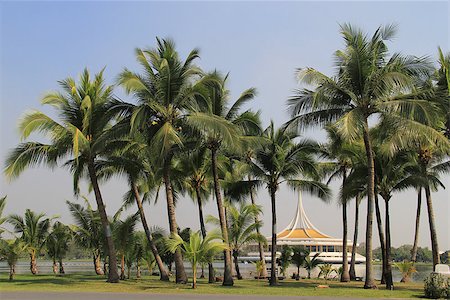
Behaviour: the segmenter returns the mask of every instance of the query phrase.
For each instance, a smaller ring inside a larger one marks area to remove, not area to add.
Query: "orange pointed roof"
[[[293,219],[287,227],[283,230],[277,234],[277,238],[284,239],[333,239],[333,238],[319,231],[311,222],[306,215],[303,207],[301,191],[299,195],[297,207],[296,214]]]

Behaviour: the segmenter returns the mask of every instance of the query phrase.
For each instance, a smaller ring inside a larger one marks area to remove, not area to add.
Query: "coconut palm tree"
[[[26,209],[25,214],[23,219],[20,215],[13,214],[8,217],[8,221],[14,228],[14,232],[20,234],[20,238],[25,244],[29,253],[30,257],[30,270],[33,275],[36,275],[38,272],[37,264],[36,262],[37,256],[44,245],[48,232],[50,225],[50,219],[46,217],[44,213],[37,214],[29,209]]]
[[[101,266],[101,256],[104,240],[104,236],[102,233],[102,226],[98,212],[93,210],[87,198],[83,196],[86,206],[85,208],[80,204],[68,201],[66,203],[75,222],[75,225],[71,225],[71,229],[73,232],[75,243],[81,247],[89,250],[92,254],[94,270],[97,275],[104,275],[104,272]]]
[[[127,93],[133,94],[138,102],[137,106],[132,111],[132,115],[130,119],[131,131],[142,131],[147,140],[147,144],[152,148],[153,156],[158,157],[162,171],[162,176],[165,189],[170,231],[172,235],[177,233],[177,226],[175,210],[173,184],[171,180],[171,167],[173,158],[185,144],[186,138],[193,134],[189,122],[188,116],[197,105],[197,96],[201,94],[202,76],[201,70],[193,65],[194,60],[200,56],[197,49],[192,50],[184,61],[181,60],[175,48],[174,42],[168,39],[157,39],[157,49],[136,49],[136,58],[144,69],[143,76],[126,69],[119,75],[119,84],[124,87]],[[176,278],[176,283],[186,283],[187,279],[180,251],[176,250],[175,254]]]
[[[269,127],[265,130],[263,136],[268,140],[257,151],[251,166],[252,173],[255,179],[251,184],[256,185],[265,184],[269,192],[271,199],[272,217],[271,274],[270,285],[277,285],[277,279],[275,274],[276,262],[276,237],[277,232],[276,225],[276,194],[281,183],[285,182],[291,187],[295,189],[304,190],[316,195],[320,198],[325,200],[329,198],[329,191],[328,187],[315,179],[319,177],[318,165],[315,159],[314,154],[318,152],[318,148],[317,144],[308,140],[302,140],[296,143],[293,140],[299,136],[296,133],[287,131],[283,129],[276,130],[272,121]],[[306,179],[297,179],[302,176]]]
[[[241,203],[238,207],[230,203],[225,204],[227,211],[227,224],[228,228],[229,244],[232,251],[237,278],[242,280],[242,276],[240,272],[238,257],[242,248],[251,243],[257,242],[266,243],[266,238],[262,235],[257,233],[255,229],[256,226],[261,227],[263,223],[254,223],[255,216],[261,214],[262,210],[261,206],[257,206],[252,204]],[[208,221],[212,221],[217,224],[221,224],[217,218],[208,218]]]
[[[205,96],[207,101],[199,105],[200,111],[190,116],[191,123],[201,132],[203,139],[203,144],[211,151],[211,167],[213,182],[214,193],[217,204],[218,212],[224,243],[229,244],[226,220],[218,172],[218,156],[221,151],[227,150],[230,152],[236,152],[242,145],[243,135],[255,128],[259,128],[259,120],[256,114],[251,111],[240,112],[243,105],[254,98],[257,91],[253,88],[245,90],[233,104],[229,106],[229,91],[226,86],[228,76],[222,76],[217,72],[213,72],[207,77],[214,79],[209,81],[205,82],[204,86],[206,90]],[[229,250],[225,250],[224,269],[224,278],[223,285],[229,286],[233,285],[233,281],[231,269],[231,254]]]
[[[11,178],[17,177],[25,168],[40,164],[44,164],[53,167],[63,160],[69,158],[64,165],[69,167],[73,174],[75,195],[79,192],[78,183],[82,176],[87,176],[92,186],[106,239],[109,262],[108,282],[118,282],[117,266],[114,245],[111,235],[111,231],[98,181],[96,170],[96,160],[109,150],[104,147],[106,142],[111,138],[109,129],[114,115],[108,111],[113,102],[113,87],[105,85],[102,71],[92,78],[86,68],[80,77],[78,85],[73,78],[68,78],[59,82],[63,92],[54,92],[46,94],[41,102],[46,105],[54,107],[59,118],[55,119],[39,111],[34,111],[25,115],[19,126],[23,139],[28,138],[32,133],[39,132],[51,138],[48,144],[36,142],[25,142],[16,147],[7,158],[5,174]]]
[[[300,267],[304,265],[307,256],[308,258],[309,254],[309,251],[303,246],[296,246],[292,247],[292,249],[293,254],[292,255],[291,262],[295,264],[297,268],[296,280],[299,280],[300,278]]]
[[[282,275],[282,276],[286,277],[286,272],[291,263],[291,260],[293,253],[292,247],[288,246],[283,246],[282,249],[280,257],[278,259],[278,263],[280,267],[280,272]]]
[[[348,24],[343,24],[340,29],[345,43],[345,49],[336,51],[335,59],[338,72],[335,76],[329,77],[312,68],[300,69],[298,73],[301,82],[316,85],[315,90],[302,89],[298,91],[297,95],[289,100],[289,105],[293,118],[287,125],[292,128],[303,128],[307,126],[328,125],[331,121],[346,138],[355,139],[363,138],[367,160],[367,190],[368,202],[366,236],[366,265],[365,288],[372,288],[376,286],[374,281],[372,267],[372,231],[375,189],[375,179],[373,149],[369,129],[369,117],[376,115],[380,123],[389,118],[391,125],[400,132],[408,132],[401,139],[397,139],[397,146],[402,146],[414,140],[414,137],[426,135],[429,139],[438,140],[442,143],[449,143],[441,138],[436,130],[428,126],[437,116],[437,109],[431,102],[427,101],[425,94],[414,90],[414,86],[419,77],[428,75],[431,71],[431,66],[427,59],[401,55],[396,53],[389,57],[386,41],[391,39],[395,34],[395,25],[380,26],[371,37]]]
[[[413,274],[416,273],[417,273],[417,271],[414,265],[414,262],[403,261],[403,262],[394,263],[394,264],[402,275],[402,280],[401,278],[400,282],[408,282],[410,281]]]
[[[210,167],[210,162],[206,155],[206,148],[201,148],[196,151],[189,151],[180,157],[179,162],[181,171],[185,177],[183,181],[183,191],[185,191],[189,194],[191,198],[196,204],[198,208],[200,227],[203,239],[207,235],[203,211],[203,206],[209,196],[211,188]],[[208,263],[208,283],[215,283],[214,269],[212,263]],[[200,278],[204,278],[204,269],[202,264]]]
[[[120,280],[125,280],[125,258],[131,251],[133,247],[134,235],[135,228],[138,217],[138,213],[126,217],[123,221],[117,218],[121,215],[116,213],[113,224],[113,236],[116,244],[116,248],[118,252],[118,256],[120,257],[120,265],[121,271],[120,276]]]
[[[72,239],[72,232],[70,228],[62,223],[58,221],[52,225],[52,230],[45,240],[45,244],[47,251],[48,255],[52,258],[53,262],[53,271],[56,275],[57,269],[56,260],[59,264],[59,274],[65,274],[63,263],[63,259],[66,255],[69,247],[69,243]]]
[[[1,235],[5,230],[6,229],[2,227],[5,222],[7,221],[7,217],[3,216],[3,212],[6,205],[6,202],[7,196],[3,196],[5,197],[0,198],[0,237],[1,239]]]
[[[9,279],[11,282],[14,278],[15,272],[15,268],[16,264],[22,253],[26,251],[27,247],[25,243],[21,239],[17,238],[14,240],[10,240],[8,241],[4,240],[0,240],[0,257],[5,260],[8,264],[9,268]]]
[[[201,233],[197,231],[197,232],[191,234],[189,241],[184,241],[178,234],[172,235],[170,239],[167,240],[167,249],[172,253],[179,249],[183,253],[184,257],[190,261],[193,273],[193,279],[192,288],[197,288],[197,267],[198,263],[202,263],[211,262],[214,256],[227,248],[227,245],[220,241],[222,237],[216,233],[210,231],[203,240]]]

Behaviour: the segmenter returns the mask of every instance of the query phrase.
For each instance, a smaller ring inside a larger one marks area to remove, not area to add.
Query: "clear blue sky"
[[[297,86],[294,74],[296,68],[308,66],[314,67],[328,74],[332,73],[333,52],[342,47],[338,24],[348,22],[360,27],[370,34],[381,24],[398,23],[398,36],[390,45],[391,51],[400,51],[407,54],[436,56],[438,46],[449,52],[449,5],[447,1],[435,2],[376,2],[124,2],[0,2],[1,45],[0,116],[0,159],[3,163],[7,151],[19,142],[16,126],[20,116],[26,109],[37,108],[50,112],[47,108],[40,108],[39,99],[47,91],[57,89],[57,80],[78,76],[85,66],[95,73],[105,66],[107,80],[112,84],[118,73],[125,67],[137,69],[133,50],[137,47],[154,46],[156,36],[173,38],[183,56],[194,47],[200,47],[201,53],[200,66],[207,70],[217,69],[230,74],[230,87],[234,96],[248,87],[257,87],[259,94],[252,107],[262,110],[262,117],[266,125],[271,118],[279,125],[288,119],[285,102]],[[25,172],[18,180],[9,183],[2,177],[0,194],[8,194],[9,199],[6,212],[22,213],[25,208],[61,215],[63,222],[70,222],[64,200],[73,199],[70,175],[64,170],[47,170],[41,168]],[[415,196],[412,191],[394,197],[392,206],[393,222],[393,245],[412,243],[415,206]],[[340,236],[340,214],[335,203],[327,205],[305,195],[305,208],[314,224],[329,235]],[[437,222],[441,249],[450,249],[448,217],[450,213],[448,192],[442,191],[434,195]],[[281,190],[278,205],[280,228],[286,226],[295,207],[295,197],[292,192]],[[119,180],[104,186],[104,192],[110,215],[119,207],[125,187]],[[187,200],[181,202],[177,210],[180,227],[198,228],[195,207]],[[163,200],[155,206],[146,208],[153,223],[167,228],[166,211]],[[264,233],[269,233],[270,213],[266,192],[262,189],[258,199],[266,208]],[[425,216],[422,220],[421,245],[430,246]],[[207,206],[207,213],[217,213],[212,203]],[[117,88],[117,94],[130,101],[121,90]],[[308,135],[322,136],[317,130]],[[448,178],[444,181],[450,185]]]

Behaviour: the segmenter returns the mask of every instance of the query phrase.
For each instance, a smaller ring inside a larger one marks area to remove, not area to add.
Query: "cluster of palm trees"
[[[449,170],[450,130],[449,96],[450,92],[449,56],[440,55],[440,68],[436,71],[428,59],[396,54],[389,56],[386,41],[393,37],[395,30],[393,26],[380,27],[371,37],[345,23],[340,27],[346,48],[335,52],[336,74],[330,77],[312,68],[298,69],[299,81],[312,87],[299,90],[287,103],[293,118],[277,129],[272,121],[266,129],[262,129],[259,112],[243,108],[257,95],[254,88],[246,89],[233,103],[227,85],[228,76],[217,71],[205,72],[193,64],[200,55],[197,49],[192,50],[185,59],[181,59],[172,40],[157,38],[157,47],[150,49],[136,49],[136,57],[142,69],[140,73],[125,69],[118,76],[117,84],[133,99],[132,103],[117,99],[113,93],[115,87],[104,84],[103,71],[92,77],[85,69],[78,82],[71,78],[60,81],[61,91],[50,93],[43,97],[42,103],[54,107],[57,117],[53,118],[39,111],[26,114],[19,125],[23,140],[33,133],[43,133],[48,143],[26,141],[18,145],[7,157],[5,173],[10,179],[19,176],[26,168],[41,164],[67,167],[73,175],[74,194],[79,195],[79,180],[87,177],[92,187],[97,205],[97,210],[68,202],[72,214],[79,214],[77,236],[92,252],[98,275],[102,272],[99,260],[100,254],[108,258],[108,282],[115,282],[124,277],[128,241],[115,242],[114,233],[130,231],[140,219],[145,233],[145,242],[158,267],[161,280],[169,280],[169,274],[164,265],[158,241],[144,213],[143,204],[157,198],[162,187],[165,194],[171,239],[169,248],[173,255],[176,283],[187,283],[183,262],[183,254],[193,265],[209,263],[209,281],[214,282],[214,273],[210,259],[217,250],[223,251],[224,264],[223,285],[233,285],[232,255],[239,275],[237,257],[242,246],[250,242],[259,243],[260,262],[264,263],[264,240],[259,232],[261,210],[255,203],[255,192],[262,186],[266,187],[271,199],[272,232],[270,285],[276,285],[277,216],[276,212],[277,194],[281,184],[307,192],[326,201],[332,197],[327,182],[339,176],[343,182],[340,194],[344,229],[343,238],[344,254],[342,280],[349,281],[351,273],[347,261],[347,202],[354,197],[358,206],[362,198],[367,197],[366,262],[365,288],[375,287],[372,271],[372,227],[375,210],[384,257],[384,278],[389,289],[393,286],[391,273],[389,204],[394,192],[410,188],[418,189],[419,207],[424,189],[428,209],[434,264],[438,263],[439,257],[431,193],[442,185],[438,177]],[[135,205],[136,214],[114,224],[107,215],[99,184],[114,176],[121,176],[127,180],[129,189],[124,196],[123,210]],[[182,194],[190,196],[198,206],[201,233],[193,233],[190,243],[179,238],[175,207]],[[216,200],[221,243],[217,243],[206,231],[202,207],[211,195]],[[329,142],[323,144],[300,136],[301,130],[314,126],[327,129]],[[384,231],[381,218],[378,195],[385,201]],[[202,250],[208,259],[203,260],[188,249]],[[229,203],[251,199],[251,205],[234,206]],[[61,228],[54,235],[55,239],[66,230]],[[58,251],[54,251],[55,261],[60,259]],[[97,238],[88,237],[95,231]],[[214,245],[201,247],[213,241]],[[122,271],[118,273],[118,260]]]

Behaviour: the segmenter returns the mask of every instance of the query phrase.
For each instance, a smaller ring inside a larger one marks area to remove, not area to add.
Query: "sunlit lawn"
[[[13,282],[9,282],[7,274],[0,274],[0,291],[46,291],[68,292],[72,291],[81,292],[106,292],[129,293],[164,293],[168,294],[175,293],[224,294],[235,294],[301,296],[338,296],[361,297],[408,298],[421,297],[423,293],[423,283],[396,283],[396,291],[386,291],[381,284],[378,290],[364,290],[362,282],[341,283],[336,281],[328,281],[329,288],[317,288],[317,285],[324,284],[324,280],[313,279],[296,281],[291,279],[281,281],[278,287],[269,287],[266,280],[236,280],[234,287],[223,287],[220,283],[208,284],[206,280],[200,279],[197,290],[192,290],[189,285],[179,285],[172,282],[168,283],[159,281],[157,277],[144,277],[140,279],[131,279],[115,284],[109,284],[105,282],[105,278],[93,275],[67,275],[63,276],[47,275],[17,275]]]

